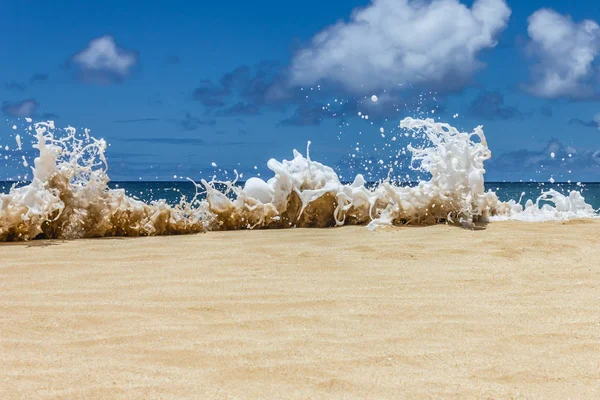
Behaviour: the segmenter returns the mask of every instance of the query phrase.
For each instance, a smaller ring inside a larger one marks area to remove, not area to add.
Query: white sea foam
[[[76,238],[106,236],[128,236],[174,234],[203,231],[212,219],[204,206],[191,207],[192,202],[182,201],[180,205],[172,207],[162,201],[145,204],[126,195],[124,190],[109,190],[108,185],[107,164],[104,155],[107,143],[89,136],[88,131],[79,136],[75,129],[56,130],[52,122],[35,124],[35,147],[39,152],[32,169],[33,175],[31,183],[22,187],[13,186],[7,194],[0,194],[0,240],[27,240],[40,237],[72,239]]]
[[[488,221],[492,217],[508,219],[537,220],[592,217],[596,215],[591,206],[586,204],[580,193],[575,191],[566,196],[554,191],[548,191],[534,204],[528,204],[525,210],[516,201],[500,202],[495,192],[484,190],[484,161],[491,157],[482,127],[478,127],[471,133],[461,132],[448,124],[436,122],[432,119],[422,120],[407,118],[400,123],[401,128],[412,131],[413,136],[425,135],[428,145],[420,148],[409,146],[408,150],[412,153],[412,168],[432,176],[429,180],[419,182],[415,187],[398,186],[386,181],[372,189],[367,188],[364,177],[358,174],[352,184],[342,184],[338,176],[332,168],[311,160],[308,149],[305,157],[295,150],[293,160],[280,162],[271,158],[267,165],[274,175],[268,182],[258,178],[250,178],[242,189],[231,182],[223,182],[228,188],[228,193],[221,193],[212,182],[202,182],[208,194],[209,209],[217,216],[214,228],[229,229],[266,227],[281,228],[290,226],[309,227],[320,227],[349,224],[364,224],[373,229],[383,225],[406,224],[432,224],[446,221],[471,226],[478,222]],[[541,205],[544,197],[554,203]]]
[[[424,225],[445,222],[461,224],[468,227],[483,221],[505,219],[536,221],[596,217],[596,213],[579,192],[573,191],[566,196],[553,190],[545,191],[535,202],[529,201],[523,206],[518,201],[500,202],[495,192],[484,190],[484,162],[491,157],[482,126],[469,133],[461,132],[447,123],[408,118],[399,123],[406,136],[425,138],[426,145],[407,147],[412,156],[410,167],[431,177],[413,186],[398,186],[387,180],[373,188],[367,187],[365,178],[358,174],[351,184],[343,184],[334,169],[311,159],[308,145],[305,156],[295,150],[293,160],[269,160],[267,165],[274,175],[266,181],[257,177],[249,178],[241,188],[236,180],[223,182],[202,180],[193,199],[184,199],[176,206],[170,206],[164,201],[143,202],[127,196],[123,189],[109,189],[105,155],[106,143],[90,136],[88,132],[79,133],[72,127],[58,131],[51,122],[35,123],[35,148],[40,152],[32,167],[33,179],[28,185],[20,187],[13,186],[8,194],[0,194],[0,240],[25,240],[37,238],[80,238],[85,237],[159,235],[199,232],[206,230],[303,227],[324,227],[349,224],[367,225],[371,230],[381,226],[404,224]],[[206,191],[206,198],[201,200],[197,197],[201,191]]]
[[[508,202],[509,208],[508,212],[496,215],[491,218],[493,220],[513,220],[538,222],[547,221],[556,221],[583,218],[597,217],[598,215],[591,205],[586,203],[584,198],[580,192],[576,191],[572,191],[567,195],[562,194],[553,189],[543,192],[534,202],[528,199],[524,207],[513,200]]]

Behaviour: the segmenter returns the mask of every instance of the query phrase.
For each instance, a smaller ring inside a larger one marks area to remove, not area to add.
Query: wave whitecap
[[[57,129],[52,122],[34,123],[35,139],[34,147],[39,153],[32,168],[32,182],[22,187],[13,186],[7,194],[0,194],[0,240],[28,240],[38,238],[74,239],[88,237],[170,235],[216,230],[305,227],[325,227],[345,225],[366,225],[372,229],[382,226],[403,224],[426,225],[446,222],[472,226],[476,223],[497,219],[511,219],[535,221],[598,217],[597,213],[576,190],[564,195],[553,190],[544,192],[535,202],[530,200],[524,206],[518,201],[501,202],[495,192],[484,190],[484,164],[491,156],[482,127],[478,127],[471,133],[462,132],[448,124],[426,119],[405,118],[400,124],[401,128],[425,137],[427,145],[420,147],[407,146],[411,156],[411,167],[429,175],[430,179],[421,181],[415,186],[399,186],[385,180],[374,188],[368,188],[363,175],[357,175],[351,184],[344,184],[332,168],[310,159],[308,147],[306,157],[295,150],[293,160],[269,160],[267,166],[274,174],[267,182],[259,178],[249,178],[241,188],[235,181],[220,182],[203,180],[197,185],[196,195],[191,199],[182,198],[178,205],[172,206],[161,200],[146,203],[128,196],[123,189],[110,189],[107,163],[105,157],[106,143],[89,135],[87,130],[80,134],[73,128]]]

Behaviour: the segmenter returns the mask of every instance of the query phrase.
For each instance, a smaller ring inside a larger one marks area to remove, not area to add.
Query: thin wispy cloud
[[[4,84],[4,88],[9,91],[20,92],[24,91],[27,89],[27,85],[23,83],[13,81]]]
[[[49,79],[49,74],[45,73],[34,73],[29,79],[28,84],[21,82],[14,81],[8,82],[4,84],[4,88],[9,91],[18,92],[22,92],[37,84],[42,83],[46,83]]]
[[[181,138],[159,137],[151,137],[147,138],[125,138],[120,140],[124,142],[137,143],[152,143],[156,144],[179,145],[186,145],[209,146],[238,146],[254,144],[258,144],[259,143],[239,142],[208,142],[202,139],[196,138]]]
[[[566,145],[557,139],[553,139],[541,150],[522,149],[508,152],[494,157],[486,163],[486,168],[492,176],[503,174],[509,176],[526,176],[527,172],[532,175],[527,178],[541,180],[547,180],[553,175],[561,176],[565,179],[583,179],[587,177],[596,176],[600,171],[600,148],[590,149],[582,149]]]
[[[540,114],[544,116],[545,117],[551,117],[554,115],[553,111],[550,107],[546,106],[542,106],[540,109]]]
[[[55,120],[60,119],[60,116],[58,114],[52,113],[44,113],[41,115],[41,119],[44,120]]]
[[[39,106],[38,102],[33,98],[29,98],[31,99],[26,99],[19,102],[4,102],[2,105],[2,111],[6,116],[13,117],[33,117],[36,113]]]
[[[286,118],[282,119],[279,123],[280,126],[293,126],[297,127],[314,126],[320,125],[323,120],[332,118],[332,115],[329,111],[325,110],[323,105],[315,103],[305,103],[297,107],[294,111],[292,115]]]
[[[125,124],[134,123],[154,122],[157,122],[161,120],[157,118],[141,118],[137,119],[124,119],[112,121],[115,123]]]
[[[200,103],[212,114],[223,117],[248,116],[259,115],[265,109],[283,108],[289,104],[276,97],[276,89],[279,83],[283,81],[282,74],[283,70],[281,64],[271,61],[264,61],[252,67],[241,65],[232,70],[225,73],[216,81],[204,80],[192,91],[192,99]]]
[[[170,55],[165,60],[168,65],[177,65],[181,63],[182,61],[181,57],[180,57],[176,55]]]
[[[193,131],[198,129],[203,126],[215,126],[217,122],[215,119],[201,119],[195,116],[190,113],[186,113],[182,118],[172,118],[167,121],[177,124],[181,130],[186,131]]]
[[[569,124],[573,125],[577,125],[588,128],[593,128],[599,130],[600,130],[600,113],[598,113],[594,115],[593,119],[589,120],[583,120],[578,118],[574,118],[569,121]]]
[[[177,138],[159,137],[157,138],[127,138],[121,139],[121,141],[133,143],[155,143],[159,144],[180,145],[204,145],[205,143],[204,139],[190,138]]]
[[[215,112],[215,116],[222,116],[226,117],[239,116],[253,116],[261,114],[261,109],[260,105],[256,104],[241,102],[237,102],[237,103]]]
[[[504,95],[498,91],[486,91],[477,96],[470,104],[468,112],[473,117],[491,120],[523,119],[524,117],[533,115],[530,113],[525,113],[515,106],[505,104]]]
[[[49,79],[49,74],[47,73],[36,73],[31,76],[29,80],[30,85],[33,85],[37,83],[44,83],[48,81]]]

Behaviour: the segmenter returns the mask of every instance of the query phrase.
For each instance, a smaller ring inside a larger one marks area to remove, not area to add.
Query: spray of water
[[[157,235],[190,233],[204,231],[212,220],[205,203],[193,207],[194,201],[183,201],[173,208],[161,200],[147,204],[127,196],[124,190],[109,190],[108,185],[107,164],[104,156],[106,142],[92,138],[86,130],[80,136],[73,127],[58,131],[52,122],[35,123],[35,147],[39,152],[32,168],[33,178],[28,185],[21,187],[12,186],[8,194],[0,194],[0,240],[27,240],[37,238],[58,238],[71,239],[87,237]]]
[[[293,160],[269,160],[267,165],[274,175],[266,181],[257,177],[248,179],[241,188],[236,180],[223,182],[203,180],[197,184],[196,197],[182,200],[174,207],[161,200],[147,203],[129,197],[123,189],[109,189],[108,164],[104,156],[106,142],[91,137],[88,131],[78,133],[74,128],[58,129],[50,122],[36,123],[32,129],[35,133],[35,148],[39,153],[32,168],[33,179],[23,187],[13,186],[8,193],[0,195],[0,240],[28,240],[38,238],[60,238],[67,239],[108,236],[137,236],[181,234],[217,230],[304,227],[327,227],[351,224],[366,225],[372,229],[382,226],[403,224],[424,225],[445,222],[472,226],[477,222],[504,219],[535,221],[597,217],[596,213],[579,192],[574,191],[565,196],[553,190],[545,192],[534,202],[529,200],[523,207],[520,201],[500,202],[495,192],[484,190],[484,162],[491,157],[482,127],[478,127],[471,133],[462,132],[448,124],[428,119],[405,118],[399,125],[402,129],[424,137],[427,144],[420,147],[408,146],[412,168],[431,177],[413,186],[399,186],[386,179],[374,188],[368,188],[364,177],[359,173],[351,184],[344,184],[333,169],[311,159],[308,146],[305,157],[295,150]],[[198,196],[205,192],[206,196],[201,201]]]

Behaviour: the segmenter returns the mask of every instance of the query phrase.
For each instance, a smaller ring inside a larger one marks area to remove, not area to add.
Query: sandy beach
[[[153,238],[46,241],[0,245],[0,398],[189,398],[212,399],[249,398],[366,398],[591,399],[600,397],[600,220],[560,223],[493,223],[476,232],[449,226],[389,229],[371,232],[361,226],[322,230],[244,231]]]

